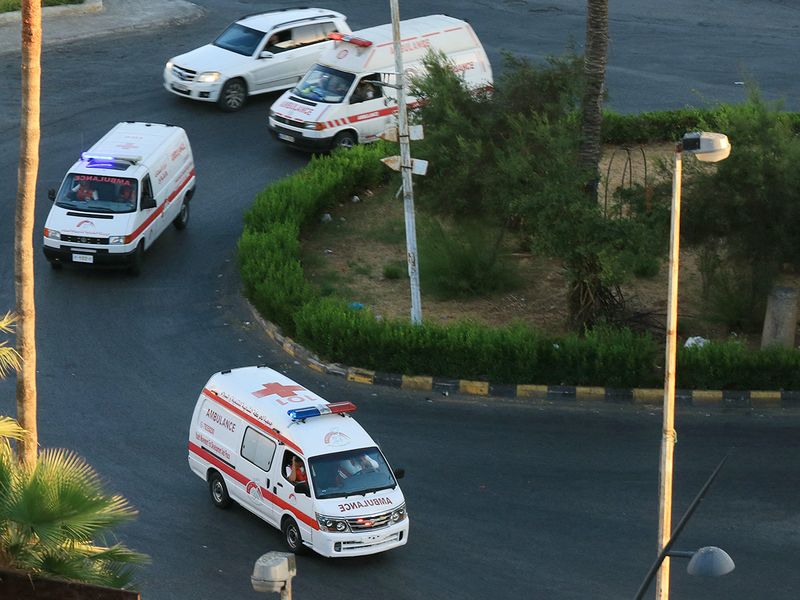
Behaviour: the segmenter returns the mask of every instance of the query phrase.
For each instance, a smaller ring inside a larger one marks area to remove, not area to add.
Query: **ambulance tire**
[[[244,104],[247,97],[247,86],[244,80],[240,78],[236,78],[226,81],[221,90],[218,101],[218,105],[226,112],[233,112],[241,109]]]
[[[300,530],[295,521],[290,517],[286,516],[283,520],[282,525],[282,529],[285,544],[289,551],[295,554],[303,554],[305,550]]]
[[[209,476],[208,481],[209,489],[212,502],[217,508],[223,509],[227,508],[231,505],[232,501],[229,495],[224,481],[221,475],[217,471],[212,471]]]
[[[190,214],[189,209],[189,204],[188,199],[184,199],[181,206],[179,213],[173,221],[173,226],[178,230],[184,230],[187,226],[189,219]]]
[[[131,259],[129,270],[130,274],[134,276],[138,276],[141,274],[143,262],[144,252],[144,241],[142,240],[137,247]]]
[[[334,139],[334,149],[338,148],[342,148],[348,150],[354,147],[358,143],[356,134],[352,131],[345,131],[336,135]]]

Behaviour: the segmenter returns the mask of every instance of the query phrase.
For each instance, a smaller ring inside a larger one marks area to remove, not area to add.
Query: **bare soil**
[[[366,305],[376,314],[388,318],[409,318],[411,309],[408,277],[394,279],[383,276],[386,265],[399,265],[405,273],[405,240],[396,236],[389,242],[375,232],[403,230],[403,205],[400,199],[385,200],[386,196],[367,190],[354,201],[342,203],[329,212],[331,219],[304,234],[303,247],[304,268],[309,280],[322,288],[331,288],[346,299]],[[566,283],[560,263],[544,256],[516,252],[511,254],[524,284],[519,289],[499,296],[447,301],[437,300],[422,292],[422,314],[426,321],[444,323],[459,320],[469,320],[496,326],[520,321],[554,335],[567,332]],[[600,201],[618,185],[644,182],[645,167],[649,178],[655,173],[657,161],[671,161],[674,144],[662,144],[641,148],[607,147],[600,167],[604,180],[601,186]],[[695,318],[701,314],[700,295],[701,281],[692,252],[681,251],[679,311],[681,321],[691,323],[691,332],[682,326],[682,332],[714,339],[726,336],[727,330]],[[629,307],[645,312],[652,312],[657,321],[665,322],[668,287],[668,266],[665,262],[656,277],[636,280],[622,289]]]

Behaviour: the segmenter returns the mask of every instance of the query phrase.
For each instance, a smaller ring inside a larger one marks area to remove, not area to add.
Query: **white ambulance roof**
[[[466,22],[446,15],[430,15],[401,21],[400,25],[401,41],[405,42],[407,37],[418,36],[437,32],[455,27],[462,27]],[[352,36],[368,40],[376,46],[393,42],[393,37],[391,24],[384,24],[353,32]]]
[[[133,160],[140,160],[152,154],[170,137],[183,130],[176,126],[154,123],[132,122],[123,122],[115,126],[87,151],[83,153],[83,157],[96,157],[125,158]]]
[[[325,16],[331,16],[338,19],[345,19],[346,17],[342,14],[334,11],[318,8],[303,8],[301,9],[294,9],[278,10],[257,14],[245,16],[238,20],[237,23],[259,31],[268,32],[274,28],[285,24],[289,25],[294,21],[299,21],[316,17]]]
[[[306,457],[353,449],[377,445],[355,419],[347,415],[330,414],[309,418],[302,422],[293,422],[288,414],[288,410],[328,404],[330,403],[284,375],[270,368],[253,366],[234,369],[214,374],[205,387],[221,398],[265,425],[268,430],[277,430],[278,434],[298,446]]]
[[[467,22],[445,15],[429,15],[400,22],[401,46],[405,63],[423,58],[431,47],[450,54],[472,48],[481,48],[481,44]],[[345,41],[339,41],[320,58],[320,63],[351,72],[357,73],[369,70],[394,72],[393,36],[391,24],[385,24],[353,32],[350,37],[372,42],[370,46],[364,47]]]

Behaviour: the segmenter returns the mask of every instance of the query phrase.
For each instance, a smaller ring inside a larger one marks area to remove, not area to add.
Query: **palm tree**
[[[601,147],[602,107],[604,92],[604,86],[608,52],[608,0],[587,0],[587,20],[584,65],[585,86],[582,104],[581,139],[579,154],[580,165],[590,175],[589,186],[591,199],[596,200],[597,184],[599,180],[598,171]]]
[[[105,547],[100,540],[103,533],[135,516],[136,512],[122,496],[105,494],[97,474],[85,461],[70,451],[59,449],[44,449],[32,468],[18,461],[8,440],[25,438],[25,432],[12,418],[0,417],[0,567],[21,570],[31,574],[118,588],[130,587],[132,577],[132,565],[147,561],[147,556],[135,552],[118,543]]]
[[[18,321],[17,346],[21,359],[21,367],[18,371],[16,387],[17,417],[27,433],[24,439],[19,441],[19,459],[31,468],[36,462],[38,439],[37,422],[35,317],[33,257],[33,235],[35,195],[39,158],[40,120],[41,52],[42,35],[41,18],[41,0],[23,0],[21,4],[22,25],[21,30],[22,40],[22,92],[20,154],[18,172],[18,184],[15,223],[15,283]]]
[[[19,355],[15,349],[7,345],[7,341],[3,340],[0,344],[0,379],[4,378],[11,371],[17,371],[20,367],[20,362]],[[11,313],[7,312],[4,316],[0,317],[0,333],[9,333],[13,332],[14,317]],[[0,436],[3,436],[2,432],[0,432]]]

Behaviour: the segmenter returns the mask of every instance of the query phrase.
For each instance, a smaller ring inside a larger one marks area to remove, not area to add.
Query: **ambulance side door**
[[[163,229],[163,211],[159,211],[158,206],[158,200],[154,195],[153,187],[149,175],[145,175],[142,181],[141,186],[140,211],[137,213],[136,228],[144,226],[143,234],[145,241],[145,246],[149,248],[152,243],[160,234]]]
[[[394,108],[396,103],[390,101],[383,93],[383,88],[370,82],[381,82],[381,75],[377,73],[362,77],[356,85],[350,97],[348,112],[357,124],[360,143],[373,141],[391,125],[395,123],[396,119]]]
[[[300,528],[303,539],[310,542],[312,538],[311,523],[317,522],[312,498],[302,493],[295,492],[294,484],[288,480],[286,468],[292,455],[297,455],[290,450],[285,449],[279,466],[280,470],[275,475],[275,479],[272,490],[278,498],[279,505],[276,509],[276,518],[280,520],[280,516],[288,510]],[[307,473],[309,472],[307,459],[301,457]]]
[[[252,427],[247,426],[243,436],[241,450],[241,459],[238,471],[248,480],[245,484],[245,496],[243,500],[246,504],[247,508],[271,524],[276,524],[276,508],[271,499],[270,487],[273,483],[270,473],[275,459],[277,445],[272,439]]]

